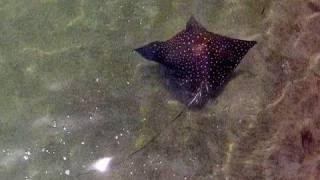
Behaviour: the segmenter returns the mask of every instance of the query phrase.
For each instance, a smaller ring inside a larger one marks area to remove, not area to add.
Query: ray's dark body
[[[170,39],[164,42],[157,41],[148,44],[140,48],[134,49],[142,56],[147,59],[157,62],[161,64],[167,78],[169,86],[177,91],[179,96],[182,100],[190,105],[196,105],[203,104],[207,101],[209,97],[215,96],[219,90],[223,87],[232,74],[235,69],[246,54],[256,43],[255,41],[240,40],[219,35],[208,31],[192,17],[191,17],[186,26],[186,29],[180,32]]]

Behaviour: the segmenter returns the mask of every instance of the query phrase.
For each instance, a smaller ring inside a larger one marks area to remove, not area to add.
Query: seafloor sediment
[[[110,0],[106,1],[62,0],[14,0],[0,2],[0,169],[1,179],[53,179],[109,179],[116,180],[127,179],[178,180],[241,179],[245,180],[262,179],[318,179],[320,175],[319,153],[320,87],[320,3],[315,0],[259,0],[229,1],[215,0],[188,1],[180,0],[144,1]],[[201,109],[187,110],[169,128],[164,127],[184,107],[167,89],[159,68],[156,64],[146,61],[132,51],[141,44],[157,40],[166,40],[185,27],[185,23],[192,14],[210,31],[232,37],[258,41],[257,45],[250,50],[237,69],[235,75],[217,98],[211,100]],[[112,166],[105,173],[95,169],[92,163],[101,158],[123,159],[131,152],[142,147],[158,132],[162,132],[158,138],[141,151],[118,165]]]

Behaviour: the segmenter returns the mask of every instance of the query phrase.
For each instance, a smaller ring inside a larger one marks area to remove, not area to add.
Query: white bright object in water
[[[66,171],[65,169],[65,174],[68,175],[70,175],[70,170],[68,168]]]
[[[100,159],[95,162],[90,166],[90,170],[95,170],[101,172],[105,172],[109,169],[110,163],[112,159],[112,157],[107,157]]]

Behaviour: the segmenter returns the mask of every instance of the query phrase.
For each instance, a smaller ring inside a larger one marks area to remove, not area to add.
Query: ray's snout
[[[154,59],[154,55],[155,56],[153,52],[150,50],[149,50],[145,47],[139,47],[141,48],[137,48],[133,50],[135,51],[141,55],[143,57],[150,60]]]
[[[156,42],[158,41],[154,42],[153,42],[139,48],[133,49],[137,52],[143,57],[149,60],[156,61],[160,61],[162,52],[161,54],[162,49],[161,42]]]
[[[143,57],[149,60],[154,60],[155,62],[156,58],[156,51],[149,48],[145,46],[139,48],[133,49],[137,52]]]

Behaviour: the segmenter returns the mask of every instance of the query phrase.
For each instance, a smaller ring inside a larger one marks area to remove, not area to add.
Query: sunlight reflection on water
[[[112,159],[112,157],[105,157],[103,158],[102,158],[98,160],[93,163],[92,164],[89,168],[89,170],[92,170],[97,171],[103,173],[101,172],[105,172],[108,171],[110,167],[110,163]]]

